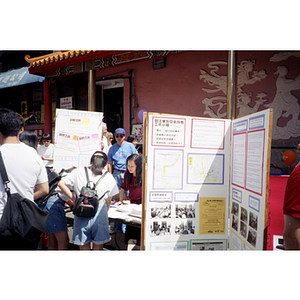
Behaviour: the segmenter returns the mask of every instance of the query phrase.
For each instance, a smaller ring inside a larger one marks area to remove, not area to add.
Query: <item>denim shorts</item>
[[[95,216],[91,218],[89,218],[74,216],[73,236],[72,241],[75,245],[84,245],[91,242],[98,245],[104,244],[110,241],[109,226],[108,216],[106,202],[103,198],[99,204],[97,212]]]
[[[47,233],[52,233],[56,232],[67,231],[67,220],[64,209],[65,209],[65,203],[67,202],[63,201],[57,194],[50,197],[47,202],[44,206],[40,207],[50,213],[48,218],[47,227]]]

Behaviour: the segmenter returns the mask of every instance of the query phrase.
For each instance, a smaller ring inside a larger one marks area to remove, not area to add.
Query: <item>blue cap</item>
[[[118,128],[115,130],[115,134],[121,134],[125,136],[126,134],[125,135],[125,130],[122,128]]]

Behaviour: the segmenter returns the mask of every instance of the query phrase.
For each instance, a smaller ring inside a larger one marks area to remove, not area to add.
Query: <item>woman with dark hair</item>
[[[121,186],[119,197],[119,202],[115,205],[121,205],[125,199],[129,199],[132,204],[142,204],[142,159],[138,154],[133,154],[128,157],[126,163],[127,169],[124,176],[124,180]],[[126,225],[125,242],[127,245],[130,239],[135,240],[137,245],[140,246],[141,230],[138,228],[128,225]],[[129,189],[129,196],[125,196],[125,191]]]
[[[89,180],[95,183],[102,177],[101,181],[96,187],[97,194],[99,198],[104,197],[100,200],[96,214],[92,218],[84,217],[74,216],[73,234],[72,242],[77,245],[79,245],[80,250],[90,250],[90,242],[93,242],[93,250],[103,250],[103,245],[110,241],[108,214],[108,210],[110,206],[111,200],[114,195],[118,194],[119,191],[114,178],[111,173],[104,171],[104,168],[107,163],[107,155],[101,151],[96,151],[92,156],[90,162],[91,165],[87,168]],[[71,199],[76,200],[76,198],[71,191],[73,189],[77,197],[80,195],[81,188],[87,185],[87,180],[84,166],[73,171],[61,180],[58,185],[64,194]]]
[[[129,142],[133,144],[136,149],[137,147],[138,141],[137,136],[133,135],[129,135],[126,140],[128,141],[126,142]]]
[[[119,196],[119,202],[115,205],[118,205],[123,204],[123,200],[130,200],[130,203],[137,204],[141,204],[142,202],[142,160],[140,156],[136,154],[133,154],[128,157],[126,162],[127,168],[124,175],[124,180],[122,184],[121,183],[121,188]],[[129,196],[125,196],[125,191],[129,189]]]
[[[37,150],[38,143],[39,139],[37,135],[34,131],[30,130],[24,130],[19,136],[19,140],[25,144]]]

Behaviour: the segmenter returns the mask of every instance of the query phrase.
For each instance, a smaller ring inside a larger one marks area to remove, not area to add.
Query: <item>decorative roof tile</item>
[[[75,57],[86,56],[84,55],[88,56],[88,54],[98,52],[94,50],[84,51],[86,50],[67,50],[69,51],[64,51],[56,52],[42,56],[33,58],[31,58],[29,54],[25,56],[25,60],[29,63],[29,69],[37,67],[55,63],[74,58]]]

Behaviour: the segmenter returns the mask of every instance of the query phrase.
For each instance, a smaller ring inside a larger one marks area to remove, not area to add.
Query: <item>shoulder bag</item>
[[[40,237],[41,233],[45,232],[46,229],[49,212],[46,211],[40,208],[32,201],[28,199],[23,197],[17,193],[11,194],[8,185],[9,181],[2,157],[1,150],[0,153],[0,172],[7,196],[7,202],[4,209],[2,217],[0,221],[0,234],[4,236],[10,236],[15,233],[19,235],[23,238],[32,242],[36,242]]]

